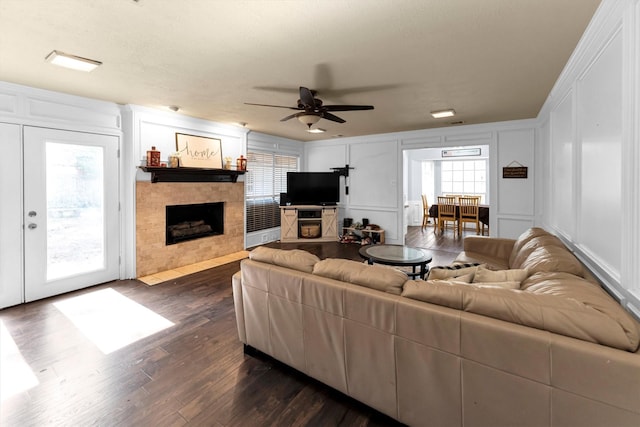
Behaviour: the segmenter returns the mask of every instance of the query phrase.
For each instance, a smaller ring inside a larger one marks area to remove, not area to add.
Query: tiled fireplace
[[[168,182],[152,183],[138,181],[136,188],[136,276],[141,277],[230,254],[243,250],[244,212],[244,183],[212,182],[174,183]],[[185,205],[216,204],[223,203],[223,234],[217,234],[167,245],[167,227],[166,218],[167,206]]]

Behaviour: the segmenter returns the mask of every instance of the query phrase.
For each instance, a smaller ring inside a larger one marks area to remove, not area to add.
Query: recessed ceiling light
[[[455,114],[455,110],[451,109],[449,109],[445,110],[435,111],[431,112],[432,117],[438,119],[436,118],[440,118],[453,117]]]
[[[311,129],[308,129],[307,132],[310,133],[319,134],[317,133],[322,133],[326,132],[326,130],[321,128],[315,128]]]
[[[46,56],[45,60],[55,65],[80,71],[89,72],[103,64],[99,61],[97,61],[53,50],[51,53]]]

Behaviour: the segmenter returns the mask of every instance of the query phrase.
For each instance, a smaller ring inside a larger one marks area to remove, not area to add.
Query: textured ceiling
[[[177,104],[182,114],[223,123],[246,122],[252,130],[299,140],[323,139],[336,135],[352,136],[449,126],[453,120],[469,124],[529,118],[535,117],[601,1],[595,0],[180,0],[0,0],[0,80],[120,103],[162,108]],[[328,133],[312,136],[298,120],[279,121],[292,110],[244,105],[245,102],[296,106],[299,85],[315,89],[325,104],[373,104],[376,110],[336,113],[348,122],[340,124],[321,119],[317,125]],[[56,67],[43,60],[53,49],[101,61],[103,65],[91,73],[81,73]],[[428,112],[451,107],[459,113],[455,118],[434,120]]]

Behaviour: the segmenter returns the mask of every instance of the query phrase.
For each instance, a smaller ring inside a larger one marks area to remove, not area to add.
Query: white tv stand
[[[338,240],[337,216],[337,206],[297,205],[281,206],[281,242],[329,242]],[[301,228],[304,225],[320,225],[320,233],[318,237],[302,237]]]

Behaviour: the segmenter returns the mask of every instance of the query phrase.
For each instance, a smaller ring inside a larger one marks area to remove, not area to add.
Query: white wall
[[[305,143],[305,158],[309,170],[327,170],[332,167],[344,166],[340,161],[353,167],[349,177],[349,194],[341,198],[342,215],[358,221],[364,218],[386,230],[385,237],[388,243],[403,244],[406,224],[411,217],[406,211],[409,201],[404,190],[411,190],[403,181],[404,177],[411,178],[413,174],[403,169],[403,152],[407,150],[485,145],[489,147],[490,166],[489,177],[492,196],[490,203],[491,219],[491,236],[516,237],[535,223],[535,178],[536,152],[535,134],[536,122],[532,120],[444,128],[310,142]],[[528,179],[503,180],[500,170],[514,160],[530,168]],[[507,200],[500,205],[497,200]]]
[[[604,0],[553,89],[540,114],[540,141],[542,146],[544,189],[548,195],[544,201],[549,204],[543,211],[543,223],[561,236],[580,258],[584,260],[619,300],[631,311],[640,317],[640,247],[640,181],[638,171],[640,163],[639,134],[639,94],[640,82],[638,64],[640,57],[640,0]]]
[[[497,223],[498,237],[505,237],[516,238],[525,230],[535,225],[536,221],[534,208],[536,204],[535,198],[536,164],[536,154],[535,131],[533,127],[530,128],[498,131],[496,137],[496,158],[489,158],[492,166],[492,188],[498,199],[491,203],[492,207],[497,205]],[[527,179],[517,178],[502,178],[502,171],[504,167],[521,165],[528,167],[528,175]]]

